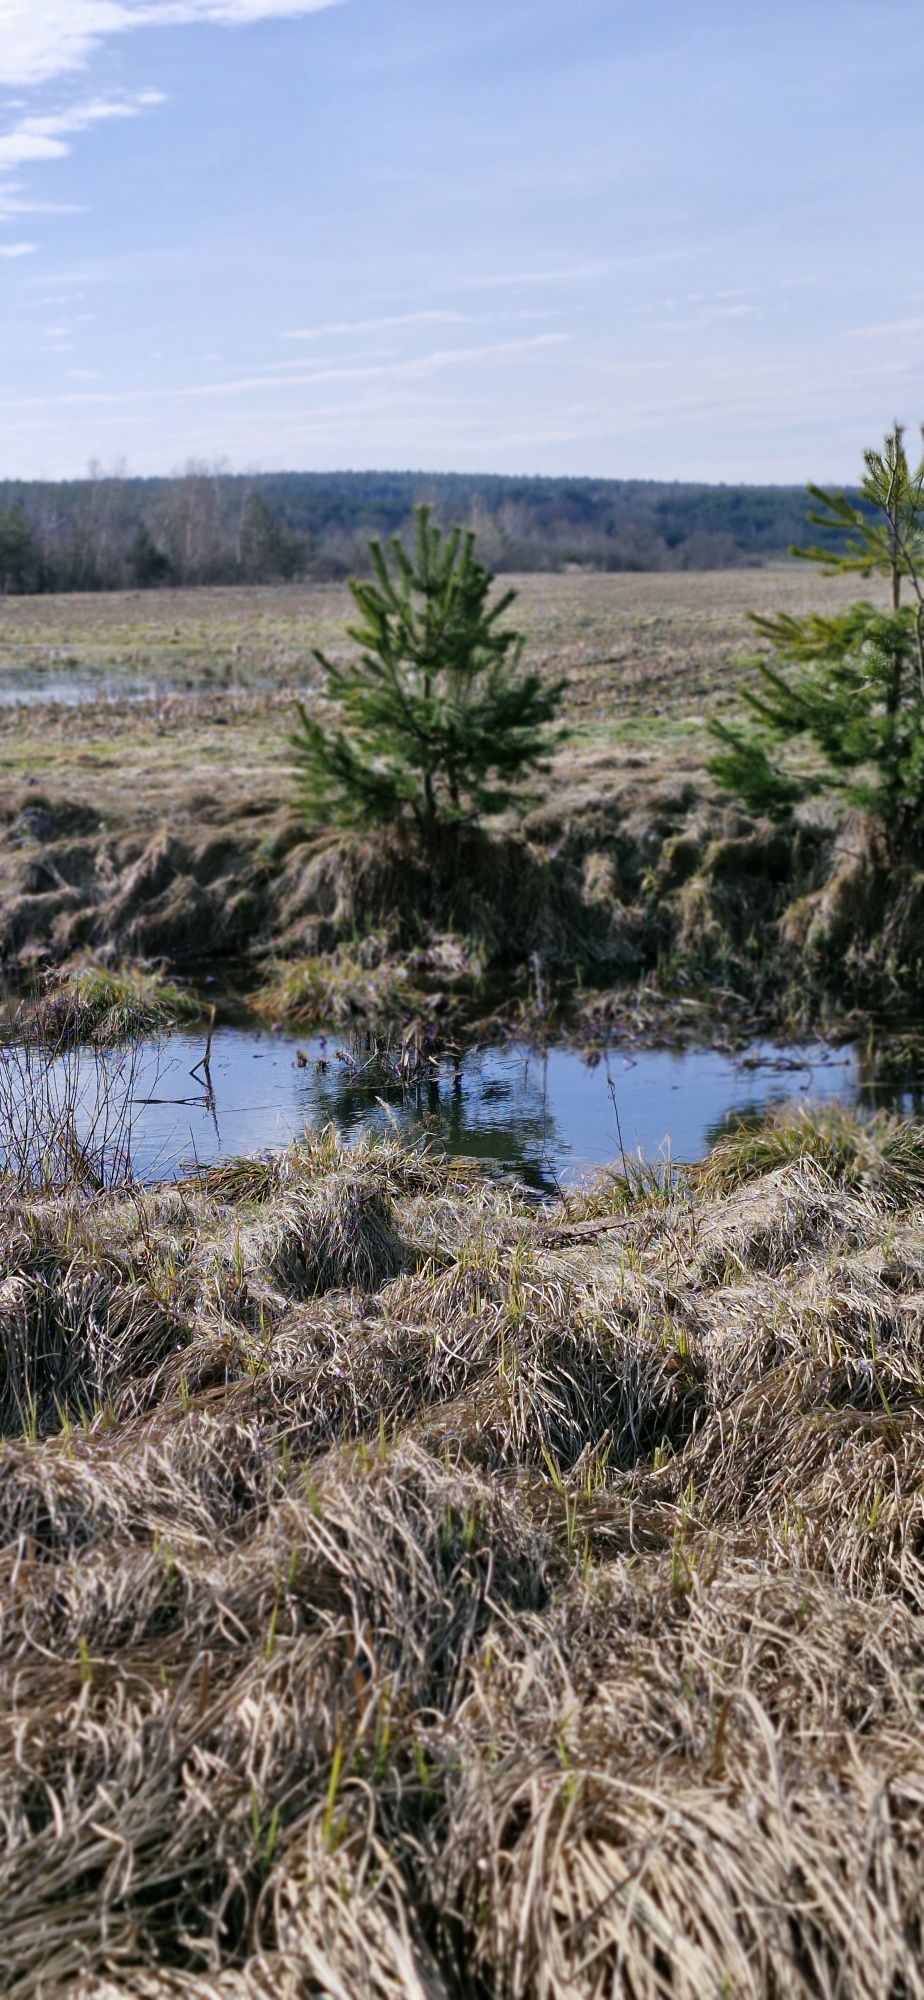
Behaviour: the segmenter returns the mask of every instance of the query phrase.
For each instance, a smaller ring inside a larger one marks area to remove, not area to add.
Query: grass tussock
[[[7,1186],[2,1200],[0,1527],[0,1877],[7,1990],[18,1996],[294,1996],[683,2000],[723,1994],[861,2000],[924,1996],[924,1219],[914,1129],[800,1116],[724,1143],[697,1173],[606,1176],[587,1198],[542,1212],[460,1163],[371,1143],[347,1153],[330,1131],[267,1160],[230,1163],[173,1188],[35,1196]]]
[[[695,1182],[709,1192],[722,1193],[762,1178],[784,1166],[806,1164],[841,1188],[865,1189],[890,1205],[902,1208],[924,1200],[924,1126],[882,1115],[862,1122],[837,1103],[820,1110],[816,1107],[784,1107],[781,1112],[752,1126],[744,1124],[716,1142],[706,1160],[694,1169]]]
[[[252,1003],[256,1012],[271,1022],[285,1022],[293,1027],[323,1025],[343,1028],[360,1020],[375,1024],[391,1023],[413,1008],[417,996],[402,966],[364,964],[354,952],[342,949],[327,955],[315,955],[289,963],[281,963],[256,991]]]
[[[559,851],[553,856],[518,833],[472,826],[446,827],[429,846],[408,830],[320,837],[296,849],[288,859],[279,893],[279,954],[255,1004],[273,1020],[344,1025],[359,1020],[381,1026],[414,1016],[436,997],[439,1010],[463,1017],[475,1009],[484,1014],[496,993],[521,996],[535,960],[571,976],[579,967],[623,966],[624,953],[611,936],[611,910],[583,897],[579,867]]]
[[[90,961],[79,961],[57,968],[45,993],[19,1007],[15,1024],[15,1033],[51,1050],[66,1050],[86,1044],[106,1048],[201,1018],[202,1006],[191,992],[140,965],[127,963],[113,969]]]

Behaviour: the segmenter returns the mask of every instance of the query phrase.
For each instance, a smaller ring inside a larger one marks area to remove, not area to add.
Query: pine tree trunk
[[[433,845],[437,823],[437,809],[432,772],[426,771],[423,780],[424,804],[424,825],[425,835],[428,845]]]

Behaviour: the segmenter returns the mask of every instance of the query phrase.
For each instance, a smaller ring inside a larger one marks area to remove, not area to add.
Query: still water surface
[[[53,704],[74,708],[91,703],[140,702],[156,695],[163,697],[173,691],[173,684],[163,680],[127,678],[123,673],[116,676],[83,675],[68,671],[52,671],[37,673],[31,668],[6,668],[0,674],[0,708],[31,707]]]
[[[335,1037],[300,1038],[253,1028],[228,1026],[215,1031],[210,1060],[211,1092],[194,1069],[203,1056],[203,1036],[183,1033],[105,1058],[81,1056],[83,1103],[77,1125],[93,1125],[103,1073],[112,1104],[122,1094],[130,1099],[130,1140],[133,1169],[143,1180],[181,1176],[191,1165],[261,1151],[332,1122],[349,1141],[371,1131],[417,1141],[428,1137],[438,1149],[499,1163],[537,1186],[569,1185],[620,1156],[620,1139],[627,1152],[695,1161],[724,1128],[783,1101],[836,1099],[869,1105],[877,1100],[852,1049],[759,1042],[733,1055],[719,1050],[611,1049],[593,1064],[565,1045],[542,1055],[522,1043],[491,1047],[442,1060],[430,1081],[405,1088],[374,1073],[363,1075],[345,1057],[346,1044]],[[909,1094],[893,1088],[888,1101],[909,1109]]]

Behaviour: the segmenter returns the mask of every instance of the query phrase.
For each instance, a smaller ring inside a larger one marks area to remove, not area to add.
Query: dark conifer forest
[[[806,497],[802,488],[400,472],[280,473],[239,476],[195,464],[173,478],[94,475],[67,482],[0,481],[0,591],[49,592],[306,579],[335,580],[366,567],[369,535],[406,534],[415,504],[427,502],[440,524],[459,521],[477,530],[480,557],[494,570],[507,573],[578,568],[611,571],[729,568],[777,559],[804,536]]]

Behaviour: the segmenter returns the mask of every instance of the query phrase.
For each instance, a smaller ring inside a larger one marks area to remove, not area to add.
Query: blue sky
[[[193,457],[248,468],[404,467],[768,481],[854,478],[862,451],[897,415],[914,425],[923,414],[924,284],[917,244],[924,178],[918,135],[924,32],[921,0],[766,0],[460,0],[0,0],[0,474],[76,475],[93,459],[141,472],[170,471]]]

